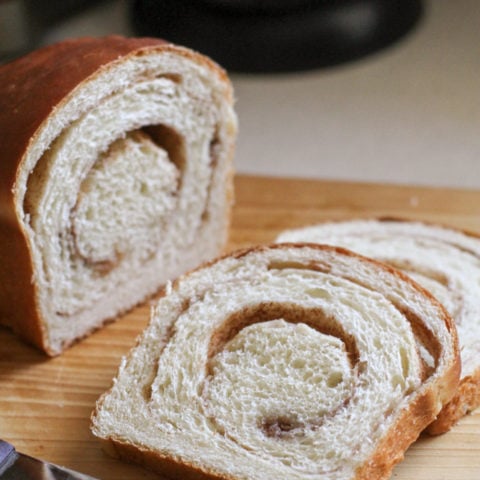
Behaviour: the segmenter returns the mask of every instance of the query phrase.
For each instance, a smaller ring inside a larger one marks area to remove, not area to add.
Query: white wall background
[[[395,46],[359,61],[331,69],[284,75],[232,75],[237,101],[237,109],[240,121],[240,134],[236,158],[237,172],[258,174],[480,188],[480,2],[476,0],[432,0],[426,3],[426,14],[416,30]],[[68,36],[114,32],[130,34],[125,1],[117,1],[101,5],[58,27],[45,38],[48,42]]]

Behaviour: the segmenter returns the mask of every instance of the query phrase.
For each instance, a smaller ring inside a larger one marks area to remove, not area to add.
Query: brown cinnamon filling
[[[206,367],[207,375],[213,376],[213,358],[243,329],[253,324],[279,319],[295,324],[303,323],[323,334],[333,336],[340,339],[343,343],[351,367],[354,371],[354,375],[361,375],[365,368],[364,362],[359,361],[360,355],[354,336],[345,331],[342,325],[332,317],[328,316],[320,307],[305,307],[292,303],[266,302],[244,308],[230,315],[216,331],[212,334],[208,348],[208,359]],[[280,415],[269,415],[259,419],[257,427],[267,437],[286,440],[304,436],[306,432],[320,428],[326,419],[334,417],[340,409],[345,408],[350,402],[354,392],[350,392],[343,402],[334,409],[307,421],[298,419],[295,413],[287,413]],[[333,388],[337,386],[341,379],[333,376],[326,383]],[[211,417],[211,421],[216,423],[215,417]]]
[[[311,270],[320,272],[324,273],[328,273],[331,271],[331,267],[328,263],[312,262],[305,263],[290,261],[273,261],[267,266],[268,270],[281,270],[285,269],[306,270]]]
[[[177,168],[180,173],[183,174],[186,164],[186,156],[184,138],[174,128],[164,124],[157,124],[159,125],[143,126],[140,130],[151,138],[152,141],[158,146],[166,151],[170,160]],[[177,190],[180,190],[182,177],[180,176],[179,183]]]
[[[268,417],[263,419],[259,427],[267,437],[284,439],[285,438],[291,438],[304,432],[306,426],[303,423],[286,416],[280,416],[278,417]]]
[[[161,124],[144,127],[138,130],[148,136],[158,146],[166,151],[171,162],[176,166],[180,173],[179,183],[176,191],[180,189],[182,177],[186,162],[186,157],[183,137],[173,128],[167,125]],[[52,154],[55,150],[55,144],[60,141],[61,135],[52,144],[50,148],[39,160],[27,180],[27,188],[23,204],[25,214],[29,216],[28,220],[32,225],[32,216],[38,215],[37,206],[47,182],[43,177],[48,172]],[[125,252],[117,252],[113,258],[93,259],[83,254],[77,246],[75,229],[73,220],[80,197],[86,189],[87,175],[80,188],[79,197],[70,214],[71,219],[69,232],[66,236],[72,239],[68,243],[72,251],[72,259],[79,258],[91,269],[95,271],[100,275],[106,275],[117,266]],[[60,237],[66,237],[60,233]],[[108,158],[108,153],[104,158]]]
[[[338,407],[331,411],[320,416],[314,420],[311,420],[307,422],[302,422],[288,415],[274,416],[265,417],[259,422],[258,427],[267,437],[283,440],[291,439],[295,437],[299,437],[304,436],[307,431],[314,431],[319,429],[326,419],[332,418],[342,409],[348,407],[353,395],[352,392]]]
[[[219,159],[219,149],[221,144],[217,125],[217,127],[209,145],[209,152],[210,162],[209,166],[210,172],[210,179],[208,184],[207,195],[204,208],[201,217],[202,221],[204,222],[208,221],[210,213],[209,210],[210,203],[212,192],[213,178]]]
[[[138,130],[141,135],[146,136],[159,147],[167,152],[169,160],[175,165],[180,174],[176,190],[178,192],[182,178],[182,174],[185,167],[186,159],[184,141],[182,136],[174,129],[168,125],[160,124],[159,125],[145,126]],[[78,245],[74,219],[79,202],[84,194],[88,191],[89,175],[81,183],[79,194],[75,206],[71,212],[71,243],[74,256],[81,259],[86,266],[94,271],[101,276],[105,276],[118,266],[126,252],[115,251],[115,255],[111,258],[93,259],[83,253]],[[104,157],[104,161],[109,161],[110,157],[108,151]],[[136,134],[133,130],[130,134]]]
[[[419,357],[422,362],[423,373],[422,378],[424,380],[432,374],[438,365],[439,358],[441,357],[442,347],[441,343],[416,314],[404,307],[394,302],[390,299],[394,307],[407,319],[410,324],[419,348],[424,348],[433,359],[433,365],[429,365],[425,358],[419,353]],[[324,265],[314,262],[307,263],[278,261],[276,262],[271,262],[268,267],[270,269],[284,269],[288,268],[301,269],[308,269],[328,273],[330,269],[328,265]],[[364,284],[354,277],[347,275],[342,277],[369,290],[373,289],[368,285]],[[315,325],[304,322],[315,328]],[[349,355],[351,355],[352,350],[348,349]],[[329,333],[323,330],[319,330],[325,333]],[[345,342],[347,349],[349,344]],[[356,358],[358,361],[358,350]],[[341,335],[339,338],[345,339]]]
[[[323,310],[317,307],[308,308],[292,303],[265,302],[254,306],[244,308],[227,317],[221,326],[212,334],[208,350],[208,359],[210,360],[221,351],[227,343],[237,335],[244,328],[255,323],[265,322],[281,318],[288,322],[295,323],[303,323],[324,334],[334,336],[342,340],[344,344],[352,368],[356,366],[360,357],[359,351],[353,336],[344,330],[342,326],[333,318],[326,315]],[[212,368],[209,361],[207,365],[207,374],[212,375]]]
[[[379,259],[382,261],[408,274],[411,273],[415,273],[419,274],[436,282],[447,288],[449,284],[449,280],[447,276],[441,272],[431,269],[421,268],[417,265],[414,266],[413,263],[408,260],[401,260],[385,259],[387,260]]]
[[[450,308],[448,313],[453,317],[457,326],[462,324],[462,312],[465,307],[464,292],[453,285],[448,276],[443,273],[430,268],[420,267],[407,260],[401,261],[396,261],[389,259],[384,262],[394,267],[409,275],[417,274],[429,279],[443,286],[448,291],[452,305]],[[472,252],[458,248],[456,245],[455,247],[467,254],[472,254]]]
[[[128,252],[124,252],[114,249],[111,256],[103,258],[94,258],[82,251],[78,244],[75,220],[79,203],[83,195],[87,195],[90,170],[82,181],[74,207],[70,210],[70,219],[67,228],[57,233],[56,240],[59,244],[70,265],[81,263],[98,276],[105,276],[118,266],[122,259]],[[47,178],[55,160],[55,153],[62,140],[62,135],[59,135],[38,161],[34,169],[28,177],[23,205],[24,211],[27,216],[27,220],[35,229],[35,219],[44,213],[39,210],[39,201],[44,196],[48,183]],[[159,147],[166,151],[169,161],[173,163],[179,172],[178,183],[174,188],[178,192],[186,162],[186,156],[183,136],[173,128],[167,125],[159,125],[150,125],[125,134],[138,134],[148,138]],[[112,160],[109,156],[109,149],[94,165],[99,166],[98,162],[107,162]],[[71,312],[58,311],[57,314],[61,316],[69,316]],[[117,142],[113,142],[110,148],[114,145]],[[43,270],[47,271],[46,264]],[[55,241],[54,237],[50,241]]]
[[[422,382],[432,375],[438,366],[438,362],[441,357],[442,349],[442,345],[438,338],[432,334],[432,333],[415,313],[405,308],[395,305],[395,306],[406,318],[410,324],[414,335],[417,340],[417,344],[421,345],[431,356],[433,360],[433,365],[429,365],[419,351],[418,353],[422,363]]]
[[[182,75],[175,73],[163,73],[155,75],[155,78],[164,78],[171,81],[173,83],[177,84],[181,84],[183,80],[183,79]]]

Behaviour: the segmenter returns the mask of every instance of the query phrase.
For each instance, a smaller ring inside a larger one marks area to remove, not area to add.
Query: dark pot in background
[[[132,19],[134,31],[140,35],[157,36],[195,49],[210,56],[229,70],[245,72],[276,72],[300,70],[334,65],[358,58],[383,48],[399,40],[417,23],[422,13],[422,3],[417,0],[207,0],[133,0]]]

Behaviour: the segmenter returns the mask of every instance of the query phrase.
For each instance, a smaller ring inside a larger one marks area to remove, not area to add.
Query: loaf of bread
[[[0,124],[2,157],[0,167],[0,322],[10,327],[25,339],[53,355],[155,292],[167,280],[219,254],[225,244],[232,200],[232,160],[236,128],[231,85],[224,71],[208,59],[187,49],[155,39],[112,37],[74,39],[43,48],[0,68]]]
[[[480,241],[479,237],[451,228],[420,222],[386,219],[384,220],[357,220],[327,223],[301,229],[284,232],[278,237],[278,241],[329,243],[347,248],[364,255],[377,259],[401,270],[430,291],[445,307],[455,321],[460,345],[462,365],[461,382],[454,398],[441,412],[436,421],[427,429],[429,433],[436,434],[446,432],[460,418],[480,405]]]
[[[458,384],[459,356],[454,324],[440,303],[399,271],[342,249],[316,245],[284,244],[232,253],[179,279],[169,287],[152,312],[150,324],[122,364],[111,389],[100,398],[92,418],[92,429],[112,454],[145,465],[173,479],[299,479],[386,479],[409,446],[452,397]]]

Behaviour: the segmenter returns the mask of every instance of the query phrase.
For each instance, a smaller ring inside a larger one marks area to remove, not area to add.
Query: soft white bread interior
[[[92,433],[104,440],[110,453],[146,466],[172,478],[239,479],[386,479],[405,451],[452,396],[458,384],[459,360],[455,329],[446,311],[433,297],[396,270],[344,250],[325,246],[284,244],[234,253],[184,276],[170,286],[153,310],[149,325],[128,357],[124,358],[111,389],[100,398],[92,418]]]
[[[450,403],[443,409],[438,418],[427,430],[431,433],[441,433],[446,431],[460,418],[480,405],[480,239],[476,236],[452,228],[419,222],[388,220],[355,220],[340,222],[334,222],[283,232],[276,241],[329,243],[351,249],[358,253],[377,259],[401,270],[430,291],[445,307],[455,321],[460,345],[462,365],[461,382],[457,393]]]
[[[29,268],[8,280],[11,292],[1,298],[2,321],[52,355],[60,353],[64,348],[153,293],[169,279],[219,254],[226,243],[233,194],[232,163],[236,126],[231,85],[225,73],[210,60],[192,51],[153,39],[128,39],[113,36],[101,39],[77,39],[47,47],[5,67],[5,95],[13,96],[10,115],[4,123],[18,122],[17,130],[28,129],[33,121],[38,125],[28,140],[26,148],[11,159],[4,177],[13,176],[0,217],[3,224],[13,224],[20,240],[26,244]],[[57,87],[66,91],[61,98],[52,99],[47,107],[29,91],[44,91],[45,96],[54,95]],[[0,247],[5,252],[13,242],[6,234],[0,240]],[[28,111],[46,109],[47,114],[40,118]],[[27,325],[24,318],[34,316],[38,325]],[[27,313],[21,308],[24,302],[34,303]],[[66,88],[69,75],[76,76]],[[33,290],[28,293],[30,278],[33,282]],[[0,268],[1,277],[10,274]],[[29,73],[36,73],[37,78],[30,78]]]

